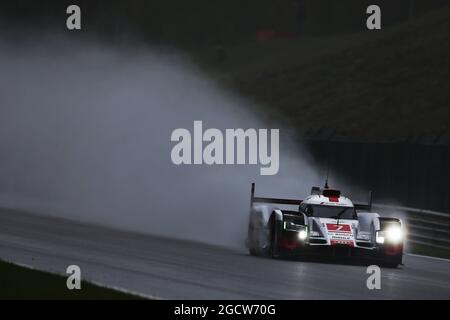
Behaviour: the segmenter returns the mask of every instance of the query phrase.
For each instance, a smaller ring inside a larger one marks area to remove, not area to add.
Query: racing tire
[[[382,262],[382,264],[384,267],[391,268],[396,268],[400,265],[402,264],[402,253],[401,253],[394,256],[385,256]]]
[[[249,254],[252,256],[259,256],[259,254],[257,250],[252,248],[250,249],[249,250]]]
[[[271,237],[269,252],[269,256],[274,259],[280,258],[281,256],[278,243],[278,229],[277,222],[275,216],[272,216],[271,231],[270,233]]]

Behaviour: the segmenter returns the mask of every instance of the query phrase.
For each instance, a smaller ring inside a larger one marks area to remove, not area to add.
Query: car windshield
[[[352,219],[354,219],[355,211],[354,207],[331,206],[323,205],[307,205],[305,212],[308,216],[327,218]]]

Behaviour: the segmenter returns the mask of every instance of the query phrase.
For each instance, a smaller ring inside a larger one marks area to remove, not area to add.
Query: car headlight
[[[379,244],[384,244],[385,242],[390,243],[396,244],[401,242],[403,238],[403,234],[402,229],[398,226],[391,226],[386,229],[387,230],[377,232],[376,237],[376,242]]]
[[[301,230],[302,230],[306,227],[304,225],[295,223],[296,222],[290,221],[284,221],[284,222],[283,226],[285,230],[289,231],[293,231],[298,232]]]
[[[385,239],[384,234],[384,232],[377,232],[376,235],[376,242],[379,244],[384,244]]]
[[[295,222],[287,220],[288,221],[284,221],[283,226],[283,228],[287,231],[297,232],[297,235],[299,239],[303,241],[304,240],[308,237],[308,227],[304,225],[295,223]]]
[[[392,226],[388,228],[387,228],[385,232],[386,238],[388,242],[395,243],[399,243],[402,239],[403,237],[401,228],[398,226]]]
[[[306,239],[308,235],[307,228],[303,228],[305,229],[299,231],[298,234],[298,238],[303,241],[304,240]]]

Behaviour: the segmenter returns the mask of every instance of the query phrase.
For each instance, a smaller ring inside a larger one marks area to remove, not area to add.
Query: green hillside
[[[92,37],[133,48],[134,41],[147,43],[152,46],[167,45],[189,55],[214,78],[264,107],[269,112],[255,112],[289,122],[303,135],[316,136],[318,131],[328,132],[331,137],[355,140],[412,140],[425,134],[437,140],[441,134],[450,134],[449,107],[450,7],[445,0],[377,0],[382,9],[383,31],[368,31],[365,27],[365,9],[371,0],[228,0],[158,1],[136,0],[80,0],[76,3],[82,7],[83,30],[69,35],[84,39]],[[49,32],[67,32],[64,22],[66,7],[71,1],[31,0],[0,3],[1,36],[7,36],[9,30],[32,30],[19,35]],[[17,41],[17,33],[10,33],[11,40]]]
[[[220,80],[246,96],[255,100],[268,109],[270,113],[292,124],[302,134],[312,135],[321,128],[335,133],[335,137],[354,140],[402,140],[425,134],[439,135],[450,130],[450,5],[419,19],[377,32],[368,31],[346,35],[322,37],[307,36],[258,42],[224,48],[221,59],[213,50],[197,53],[198,60],[209,67]]]

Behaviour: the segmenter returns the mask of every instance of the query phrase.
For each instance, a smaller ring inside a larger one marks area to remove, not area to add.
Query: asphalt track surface
[[[245,250],[230,249],[196,243],[125,232],[9,210],[0,210],[0,259],[30,266],[42,270],[64,274],[68,265],[80,265],[83,279],[111,287],[120,288],[150,297],[166,299],[450,299],[450,261],[409,255],[404,256],[405,265],[397,269],[381,268],[381,290],[369,290],[366,285],[367,275],[366,270],[367,263],[341,262],[275,260],[249,256]]]

